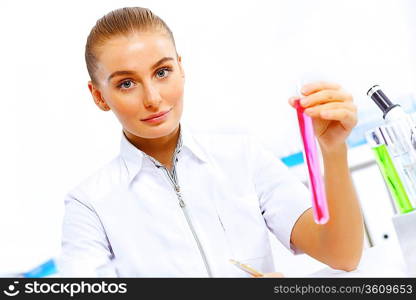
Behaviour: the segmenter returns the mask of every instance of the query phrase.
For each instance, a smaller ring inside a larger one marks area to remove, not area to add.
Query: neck
[[[124,133],[127,138],[134,146],[148,155],[156,159],[161,163],[169,167],[171,163],[173,154],[176,147],[179,136],[180,128],[180,124],[173,132],[168,135],[159,138],[149,139],[136,136],[130,133],[123,130]]]

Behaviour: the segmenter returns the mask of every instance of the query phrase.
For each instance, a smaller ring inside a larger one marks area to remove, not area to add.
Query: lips
[[[164,111],[151,115],[148,117],[144,119],[142,119],[142,121],[146,121],[162,116],[169,112],[171,110],[167,110],[165,111]]]

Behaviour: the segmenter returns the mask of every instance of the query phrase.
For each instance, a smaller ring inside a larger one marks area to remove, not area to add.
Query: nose
[[[156,110],[158,109],[162,100],[162,99],[159,92],[157,88],[151,84],[145,84],[144,87],[144,96],[143,103],[144,105],[147,109]]]

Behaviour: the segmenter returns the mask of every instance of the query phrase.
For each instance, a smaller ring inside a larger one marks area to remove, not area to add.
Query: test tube
[[[373,152],[380,170],[384,179],[400,213],[403,214],[414,210],[405,189],[402,181],[390,156],[389,150],[387,147],[385,137],[382,133],[387,131],[383,130],[379,127],[377,129],[371,130],[366,133],[366,138]]]
[[[399,120],[380,127],[385,139],[386,144],[394,164],[406,190],[410,201],[415,207],[416,193],[416,152],[415,152],[410,139],[411,133],[411,128],[409,122],[406,120]]]
[[[311,117],[310,117],[304,113],[304,108],[300,105],[299,100],[296,100],[295,104],[301,136],[303,143],[305,160],[307,163],[309,178],[309,188],[311,192],[311,196],[314,220],[318,224],[324,224],[328,222],[329,218],[329,214],[325,190],[323,179],[321,175],[319,157],[315,139],[313,125]]]

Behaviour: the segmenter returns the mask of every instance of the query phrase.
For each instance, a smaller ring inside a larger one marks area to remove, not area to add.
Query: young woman
[[[349,271],[355,269],[360,259],[363,245],[363,224],[362,217],[348,169],[346,139],[356,122],[356,110],[351,96],[334,83],[318,82],[303,86],[302,104],[313,119],[315,131],[323,156],[326,190],[331,220],[325,225],[315,225],[310,206],[309,192],[273,154],[263,148],[249,135],[195,134],[181,122],[185,76],[181,56],[177,53],[172,32],[165,23],[148,9],[133,7],[112,11],[97,21],[87,40],[85,58],[91,80],[88,86],[96,105],[103,111],[113,111],[122,126],[120,155],[72,190],[66,197],[63,237],[62,273],[68,276],[85,276],[86,265],[94,269],[111,261],[115,262],[116,275],[134,277],[228,277],[250,276],[229,263],[229,259],[235,259],[271,276],[275,272],[268,236],[269,229],[292,253],[305,253],[334,268]],[[292,107],[295,98],[288,100]]]

